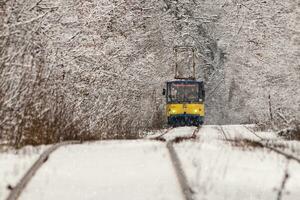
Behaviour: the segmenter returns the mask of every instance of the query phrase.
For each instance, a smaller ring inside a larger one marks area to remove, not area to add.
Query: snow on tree
[[[53,142],[65,139],[110,137],[124,133],[137,133],[140,129],[158,127],[164,124],[164,97],[160,95],[165,81],[173,79],[175,60],[173,50],[173,46],[192,46],[196,48],[196,77],[205,81],[206,93],[206,122],[211,124],[256,122],[269,120],[270,116],[275,120],[284,119],[288,121],[299,118],[300,109],[299,26],[299,5],[293,0],[283,2],[271,1],[216,0],[212,1],[198,0],[152,0],[148,1],[130,0],[91,0],[87,1],[73,0],[10,0],[0,2],[0,31],[0,127],[2,135],[17,143],[21,143],[27,138],[32,138],[26,143]],[[29,137],[38,132],[38,137]]]

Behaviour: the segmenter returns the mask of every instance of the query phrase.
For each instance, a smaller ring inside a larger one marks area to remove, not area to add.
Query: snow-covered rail
[[[6,200],[29,199],[37,199],[44,195],[49,199],[54,199],[51,197],[61,197],[65,194],[56,187],[55,194],[45,193],[48,192],[36,188],[37,184],[41,188],[45,187],[45,183],[49,184],[47,187],[54,188],[50,185],[61,181],[56,179],[62,174],[68,178],[60,178],[68,183],[69,176],[62,167],[70,169],[70,165],[79,159],[72,157],[68,149],[72,149],[76,152],[86,148],[83,152],[87,153],[91,152],[97,154],[97,152],[89,151],[97,148],[102,149],[109,148],[109,142],[105,143],[103,145],[96,144],[91,146],[87,145],[83,146],[71,145],[72,144],[79,144],[82,142],[76,141],[70,141],[53,145],[42,154],[12,190]],[[163,143],[150,141],[137,141],[133,144],[143,149],[146,144],[147,151],[139,151],[142,157],[150,163],[152,163],[154,154],[159,156],[160,162],[165,161],[164,165],[164,177],[175,180],[168,183],[174,183],[163,189],[170,191],[163,194],[164,197],[169,197],[166,199],[178,199],[192,200],[194,195],[189,185],[181,162],[173,145],[181,141],[196,138],[196,135],[199,131],[200,127],[180,127],[178,128],[170,128],[158,136],[157,139],[166,142],[166,149]],[[116,152],[116,160],[111,161],[112,165],[108,168],[111,169],[115,162],[122,163],[126,166],[134,166],[138,168],[137,163],[145,163],[140,161],[140,159],[126,159],[126,162],[120,158],[130,153],[133,148],[126,142],[120,142],[120,147],[121,149],[126,147],[126,151],[123,156],[119,156],[120,152]],[[82,171],[89,167],[99,170],[98,164],[91,164],[80,166]],[[111,194],[110,191],[103,190],[96,194],[100,196]],[[149,167],[149,170],[144,169],[145,165],[141,164],[142,170],[147,171],[151,171],[145,173],[154,173],[153,167]],[[66,166],[62,166],[59,158],[64,157],[64,161],[68,161]],[[160,178],[158,183],[165,187],[165,178]],[[103,169],[103,173],[105,174],[109,173],[105,166],[102,166],[104,162],[100,162]],[[100,184],[106,185],[102,178],[97,178]],[[150,149],[157,149],[158,147],[162,148],[158,151],[150,151]],[[121,181],[126,181],[126,175],[121,177]],[[70,173],[78,174],[74,168]],[[87,175],[88,184],[92,178]],[[87,161],[81,163],[88,163],[91,161],[88,157]],[[167,159],[163,156],[163,152],[167,154]],[[59,166],[59,172],[56,171],[56,166]],[[62,185],[67,186],[71,184],[62,183]],[[99,188],[99,185],[95,183],[95,188]],[[140,179],[138,174],[135,174],[138,180]],[[153,180],[149,178],[149,185]],[[87,158],[87,156],[78,156],[81,157]],[[101,158],[105,159],[105,154]],[[50,155],[52,159],[48,161]],[[50,181],[49,179],[49,173],[54,175],[50,175]],[[116,187],[121,184],[115,184]],[[47,160],[47,164],[43,165]],[[70,188],[68,189],[72,190],[75,188]],[[118,188],[124,192],[125,190]],[[111,199],[114,199],[112,194]],[[115,173],[116,169],[112,171]],[[156,161],[152,164],[155,165]],[[70,157],[66,158],[66,155]],[[135,172],[141,170],[135,170]],[[136,185],[138,188],[139,184]],[[145,157],[145,152],[147,156]]]
[[[61,199],[70,199],[74,200],[91,199],[100,199],[113,200],[117,199],[130,200],[150,199],[183,200],[184,198],[173,166],[167,149],[165,143],[159,141],[147,140],[109,140],[103,141],[88,142],[81,144],[63,146],[52,153],[50,158],[37,172],[20,195],[19,199],[25,200],[40,199],[46,200]]]
[[[284,152],[284,151],[274,147],[271,147],[273,146],[268,144],[268,140],[263,138],[258,135],[252,130],[245,126],[244,126],[247,130],[256,136],[259,140],[258,141],[254,141],[260,146],[266,148],[279,154],[287,158],[288,159],[294,160],[295,161],[299,163],[300,165],[300,158],[295,156],[290,153]]]
[[[185,198],[185,200],[193,200],[193,192],[190,186],[189,186],[187,178],[185,173],[184,172],[182,165],[178,156],[174,148],[173,144],[181,140],[186,139],[190,139],[195,138],[201,127],[198,127],[195,129],[190,133],[185,134],[181,135],[177,135],[171,139],[169,140],[167,140],[167,146],[170,156],[173,166],[176,172],[177,178],[182,190],[182,192]],[[169,130],[168,132],[163,135],[167,135],[169,133],[171,134]],[[168,136],[167,139],[169,138]]]
[[[188,181],[183,169],[182,165],[174,148],[173,143],[171,141],[167,143],[167,148],[168,148],[171,159],[174,169],[175,169],[179,184],[180,184],[185,200],[193,200],[193,198],[192,194],[193,194],[192,190],[189,186]]]
[[[220,126],[220,129],[223,136],[225,140],[228,140],[228,138],[222,126]]]
[[[63,146],[73,144],[78,144],[82,142],[78,141],[66,141],[68,142],[63,142],[56,144],[52,146],[40,155],[40,156],[36,161],[21,179],[17,184],[15,187],[13,187],[9,195],[6,200],[17,200],[22,192],[25,188],[26,186],[38,170],[48,159],[51,153]]]
[[[241,140],[246,140],[251,141],[252,145],[254,145],[258,147],[262,147],[281,155],[287,158],[295,161],[299,163],[300,165],[300,158],[295,155],[292,154],[292,152],[288,152],[276,147],[278,144],[275,140],[271,140],[263,137],[258,134],[247,126],[243,125],[235,126],[237,125],[229,126],[221,126],[220,124],[219,128],[220,132],[222,135],[224,140],[230,141]]]
[[[175,128],[171,127],[167,129],[162,133],[162,134],[154,138],[154,139],[159,140],[165,141],[164,136],[170,132],[170,131],[174,129]]]

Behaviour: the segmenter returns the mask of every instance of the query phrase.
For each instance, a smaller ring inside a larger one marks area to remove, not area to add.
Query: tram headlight
[[[169,109],[169,113],[172,114],[176,114],[176,110],[174,109]]]

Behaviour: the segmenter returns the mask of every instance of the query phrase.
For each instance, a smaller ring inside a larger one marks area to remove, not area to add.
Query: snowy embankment
[[[38,158],[49,146],[45,146],[33,147],[29,146],[23,148],[19,150],[8,150],[4,152],[0,152],[0,200],[5,200],[8,195],[10,191],[9,186],[13,187],[14,186],[15,186],[22,177],[32,165]]]
[[[231,199],[229,200],[251,199],[255,200],[262,199],[276,199],[280,194],[286,199],[299,199],[300,193],[300,165],[294,161],[290,161],[284,157],[268,150],[268,149],[256,147],[251,144],[230,141],[225,141],[220,126],[205,126],[197,134],[199,138],[195,141],[185,141],[176,145],[177,154],[178,153],[188,178],[190,185],[195,193],[195,199]],[[222,126],[223,129],[229,139],[235,139],[239,141],[254,139],[242,126]],[[282,187],[286,174],[289,175],[283,187]]]

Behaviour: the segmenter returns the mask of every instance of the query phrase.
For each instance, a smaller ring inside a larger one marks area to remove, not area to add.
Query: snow
[[[154,139],[164,134],[165,133],[167,133],[168,129],[160,129],[162,130],[150,131],[144,134],[145,136],[145,138],[150,139]]]
[[[278,138],[278,137],[275,132],[273,132],[267,131],[269,132],[263,131],[259,131],[254,133],[265,140],[277,140]]]
[[[197,127],[180,127],[172,129],[166,134],[162,136],[167,142],[151,140],[156,136],[165,133],[166,129],[149,133],[150,137],[142,140],[102,141],[73,145],[64,146],[53,152],[45,164],[41,167],[20,196],[22,200],[78,199],[82,200],[99,199],[128,199],[132,200],[139,199],[184,199],[175,171],[171,162],[166,143],[178,137],[191,137]],[[240,143],[236,141],[251,140],[263,142],[299,157],[300,145],[299,141],[286,141],[270,132],[258,132],[254,134],[243,125],[204,125],[196,134],[196,139],[190,140],[184,140],[178,143],[173,143],[189,185],[193,191],[195,200],[206,199],[221,200],[225,199],[236,200],[254,200],[277,199],[281,193],[282,199],[295,200],[300,198],[300,164],[265,148],[258,147],[251,143]],[[8,192],[5,187],[9,184],[14,185],[21,177],[45,147],[31,148],[27,147],[18,153],[8,152],[0,154],[0,180],[0,200],[4,200]],[[263,140],[255,135],[264,136]],[[284,176],[288,175],[284,185]],[[224,138],[223,129],[228,139]]]
[[[300,176],[299,163],[297,163],[294,161],[290,161],[288,165],[288,174],[290,178],[287,181],[286,185],[286,189],[283,195],[283,198],[281,199],[299,199],[300,192],[299,191],[300,185],[299,187],[300,180]],[[298,191],[297,193],[294,191]]]
[[[192,137],[193,133],[196,128],[197,127],[177,127],[179,128],[175,128],[169,131],[167,134],[163,135],[163,137],[166,141],[170,141],[176,139],[174,138],[183,137]]]
[[[264,149],[258,148],[242,148],[223,141],[222,134],[217,126],[210,126],[201,128],[198,134],[199,138],[197,141],[185,141],[176,145],[176,150],[182,163],[188,178],[190,184],[195,193],[195,199],[228,199],[232,200],[249,199],[276,199],[283,179],[288,160],[282,156]],[[300,192],[300,168],[299,164],[292,162],[287,166],[291,176],[287,181],[286,191],[283,192],[286,199],[298,199]],[[239,134],[235,131],[243,127],[231,126],[225,126],[226,131],[233,131],[228,135],[241,138],[248,138],[249,134]]]
[[[278,148],[282,151],[286,153],[294,155],[295,157],[299,157],[300,155],[300,142],[295,140],[285,140],[282,138],[278,137],[276,133],[268,131],[270,132],[255,131],[255,135],[260,138],[261,142],[267,145],[274,147],[278,149]],[[225,127],[232,127],[232,125],[228,126],[228,125]],[[250,134],[252,133],[250,132],[252,131],[248,130]]]
[[[28,146],[18,150],[9,150],[5,152],[0,152],[0,200],[2,200],[6,199],[7,195],[9,194],[9,190],[7,188],[8,185],[15,186],[16,184],[22,177],[44,150],[50,146],[42,146],[36,147]]]
[[[243,139],[256,140],[260,140],[260,138],[256,136],[256,135],[252,133],[245,127],[241,125],[227,125],[222,127],[225,133],[227,138],[230,139]]]
[[[272,147],[274,147],[281,150],[282,151],[288,154],[294,155],[294,156],[299,158],[300,156],[300,142],[298,141],[287,141],[280,139],[275,140],[275,139],[273,140],[269,140],[265,142],[264,143]]]
[[[159,137],[165,139],[166,141],[170,141],[175,139],[176,138],[181,137],[187,138],[192,137],[193,134],[196,127],[189,127],[185,126],[187,127],[179,127],[171,129],[172,128],[166,129],[164,129],[147,133],[146,136],[147,139],[154,139]]]
[[[31,200],[36,199],[40,200],[67,199],[78,200],[87,199],[121,199],[125,200],[144,199],[166,199],[174,200],[183,198],[180,187],[176,178],[175,172],[170,161],[169,155],[164,143],[156,141],[144,141],[110,141],[87,144],[67,146],[57,150],[49,159],[47,163],[40,169],[24,191],[20,199],[25,200]]]

